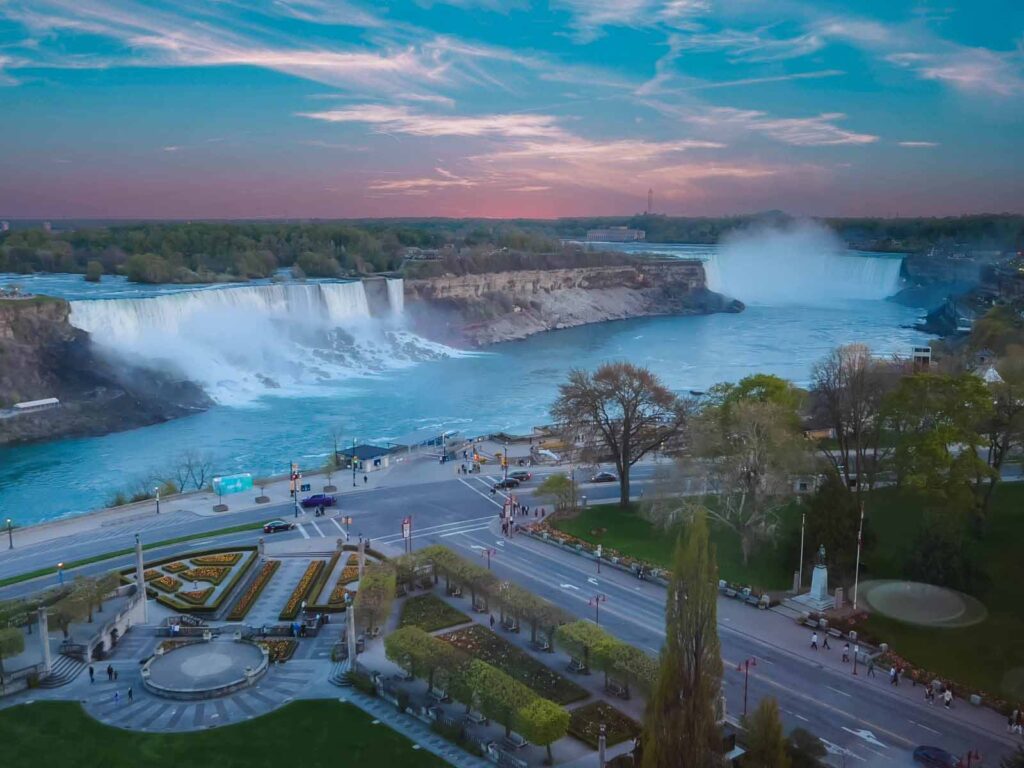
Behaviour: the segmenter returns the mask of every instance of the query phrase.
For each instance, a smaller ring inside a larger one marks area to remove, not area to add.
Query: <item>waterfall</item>
[[[393,315],[400,316],[404,313],[404,281],[401,279],[393,279],[389,278],[386,282],[389,307]]]
[[[272,390],[302,389],[305,393],[329,381],[368,375],[455,353],[451,349],[425,340],[404,328],[401,316],[401,280],[387,281],[392,316],[382,319],[372,317],[362,281],[222,287],[179,292],[150,298],[71,301],[71,324],[91,334],[93,342],[106,354],[170,372],[201,384],[214,399],[227,403],[246,403]]]
[[[717,253],[712,255],[705,264],[708,287],[714,291],[750,304],[775,305],[822,306],[845,300],[883,300],[899,291],[902,258],[891,256],[852,255],[830,230],[815,224],[802,224],[788,230],[762,229],[745,233],[726,239]]]

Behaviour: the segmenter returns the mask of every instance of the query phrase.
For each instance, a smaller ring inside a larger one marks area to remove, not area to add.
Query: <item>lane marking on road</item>
[[[941,735],[941,732],[937,730],[918,722],[911,720],[907,721],[912,724],[922,728],[932,733],[937,735]]]
[[[460,477],[458,481],[470,490],[496,506],[500,508],[504,505],[488,494],[482,492]]]
[[[887,746],[878,740],[872,731],[864,729],[854,730],[842,725],[842,730],[846,731],[856,736],[873,745],[884,748]]]
[[[848,749],[833,743],[823,738],[819,738],[829,754],[852,757],[863,762],[865,759]]]
[[[310,537],[301,523],[296,524],[297,529],[302,535],[305,539],[309,539]]]
[[[457,535],[461,535],[477,531],[489,529],[490,527],[490,523],[482,525],[476,525],[478,526],[438,534],[439,537],[443,538]]]
[[[324,534],[318,526],[315,521],[309,521],[311,526],[315,529],[320,538],[325,538]]]
[[[330,518],[330,520],[338,530],[340,532],[345,536],[347,540],[348,535],[344,528],[339,524],[336,518]]]
[[[587,582],[595,586],[599,586],[599,583],[597,579],[593,577],[588,577]]]
[[[562,584],[558,585],[563,589],[570,589],[574,590],[579,591],[579,587],[574,586],[576,585],[562,583]]]
[[[806,722],[810,722],[809,719],[799,714],[794,712],[794,716],[802,721]]]
[[[853,698],[852,694],[843,691],[835,688],[831,686],[825,686],[830,690],[834,692],[847,697],[848,698]]]
[[[469,519],[439,524],[413,529],[414,536],[423,536],[439,534],[459,527],[463,527],[480,524],[483,521],[491,521],[495,520],[493,514]],[[374,540],[380,543],[392,543],[402,539],[402,535],[398,533],[378,537]]]

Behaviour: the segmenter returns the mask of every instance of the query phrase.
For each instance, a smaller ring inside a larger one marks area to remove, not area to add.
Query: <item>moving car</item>
[[[617,476],[610,472],[599,472],[590,478],[590,482],[595,483],[600,483],[617,482],[618,480]]]
[[[315,494],[302,500],[300,503],[303,508],[328,507],[333,507],[336,503],[336,497],[328,494]]]
[[[958,768],[961,764],[960,758],[941,748],[932,746],[919,746],[914,750],[913,755],[914,761],[920,763],[929,768]]]
[[[524,482],[529,481],[532,477],[532,473],[524,470],[518,470],[509,473],[509,478],[514,479],[520,482]]]
[[[518,487],[520,483],[518,480],[510,476],[508,479],[500,480],[494,485],[494,488],[499,490],[506,489],[510,489]]]
[[[295,528],[295,524],[278,519],[267,522],[264,524],[263,529],[264,533],[271,533],[290,530]]]

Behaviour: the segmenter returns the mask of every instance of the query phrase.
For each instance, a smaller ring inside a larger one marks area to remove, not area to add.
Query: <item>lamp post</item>
[[[592,605],[595,609],[595,624],[599,625],[599,616],[600,604],[607,601],[606,595],[602,594],[595,594],[594,597],[589,600],[589,605]]]
[[[860,520],[858,532],[855,573],[855,580],[853,598],[853,610],[856,611],[858,606],[859,567],[862,545],[862,537],[864,517],[864,506],[862,501],[860,513]]]
[[[9,538],[9,549],[13,549],[13,526],[11,518],[6,518],[6,525]]]
[[[497,550],[493,548],[486,548],[481,552],[481,556],[486,556],[487,562],[487,567],[489,571],[491,568],[491,556],[497,553]]]
[[[154,489],[156,505],[156,514],[159,515],[160,513],[160,489],[158,485]]]
[[[299,506],[298,501],[299,489],[298,482],[300,475],[297,464],[293,462],[291,465],[291,471],[290,475],[291,481],[291,491],[293,499],[293,514],[294,518],[298,518],[299,514]]]
[[[745,660],[738,665],[737,670],[744,672],[744,694],[743,715],[745,718],[747,714],[748,694],[749,668],[756,665],[756,658],[750,657]]]
[[[597,573],[600,574],[601,572],[601,560],[603,552],[603,545],[598,543],[596,550],[595,555],[596,553]]]
[[[357,442],[356,438],[353,438],[352,453],[351,459],[352,471],[352,483],[353,487],[357,487],[356,478],[356,446]]]
[[[856,676],[858,674],[857,670],[859,649],[859,644],[855,643],[853,647],[853,665],[852,674]]]
[[[58,573],[58,583],[62,585],[64,582],[64,563],[60,561],[57,565]]]
[[[797,592],[799,595],[802,588],[802,573],[804,556],[805,536],[805,529],[806,513],[802,513],[801,518],[801,529],[800,550],[797,587]]]
[[[504,446],[503,462],[504,468],[504,480],[508,480],[508,467],[509,461],[508,450],[508,443],[509,442],[505,441]]]

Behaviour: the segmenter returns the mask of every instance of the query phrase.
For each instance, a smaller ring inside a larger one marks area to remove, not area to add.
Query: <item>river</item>
[[[792,289],[785,295],[769,285],[761,299],[738,295],[749,303],[744,313],[626,320],[556,331],[466,354],[415,337],[397,318],[387,321],[352,318],[350,308],[331,306],[343,330],[316,326],[316,334],[331,333],[331,344],[316,348],[297,345],[311,331],[308,322],[292,320],[294,294],[269,307],[228,308],[220,294],[216,314],[188,314],[197,286],[136,287],[114,277],[93,286],[72,275],[25,277],[0,275],[0,284],[13,282],[75,300],[107,299],[118,322],[97,320],[99,304],[73,310],[73,322],[105,323],[96,338],[133,356],[148,347],[215,391],[219,404],[202,414],[128,432],[0,449],[0,515],[23,525],[95,509],[119,491],[167,468],[184,449],[199,448],[214,457],[217,472],[285,473],[292,460],[309,469],[321,466],[329,452],[329,432],[335,428],[363,443],[406,442],[457,429],[467,436],[501,430],[520,432],[549,421],[547,410],[568,370],[623,358],[650,368],[676,391],[700,390],[756,372],[770,372],[806,385],[813,364],[837,344],[865,342],[878,354],[906,353],[926,337],[909,328],[924,310],[879,299],[898,281],[898,261],[860,256],[836,266],[849,291],[825,290],[823,301],[782,266],[760,278],[720,257],[718,280],[733,280],[754,294],[781,275]],[[261,350],[253,359],[248,349],[227,356],[215,341],[222,332],[234,344]],[[248,367],[265,366],[278,371],[270,387]],[[716,255],[712,247],[679,246],[678,255]],[[156,313],[144,301],[178,302]],[[241,291],[245,288],[201,288],[197,290]],[[200,375],[213,365],[217,376]]]

